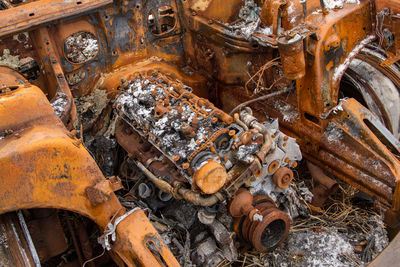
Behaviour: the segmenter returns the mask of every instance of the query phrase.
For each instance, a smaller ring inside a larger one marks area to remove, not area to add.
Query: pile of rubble
[[[340,184],[338,192],[330,197],[322,209],[312,211],[304,205],[312,194],[309,189],[313,187],[311,179],[305,171],[290,188],[294,200],[302,204],[298,205],[297,214],[289,213],[294,218],[288,238],[281,246],[268,253],[259,253],[246,246],[242,247],[238,244],[234,244],[239,252],[238,259],[231,261],[227,259],[233,255],[226,251],[230,244],[222,246],[219,242],[214,240],[213,236],[219,236],[214,227],[208,227],[199,221],[202,217],[202,210],[189,203],[182,201],[172,200],[162,208],[154,209],[154,203],[147,203],[141,200],[132,202],[122,201],[125,205],[138,205],[149,212],[149,217],[164,239],[166,243],[183,266],[320,266],[364,266],[373,260],[389,243],[382,216],[372,206],[372,202],[364,194],[345,184]],[[219,216],[218,221],[228,224],[233,222],[228,215],[223,218]],[[289,207],[290,203],[283,203]]]

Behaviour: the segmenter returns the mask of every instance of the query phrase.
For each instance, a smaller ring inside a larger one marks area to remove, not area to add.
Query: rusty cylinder
[[[235,230],[240,237],[252,245],[257,251],[262,252],[270,251],[272,250],[284,242],[288,235],[290,226],[290,216],[278,209],[272,199],[264,195],[258,195],[254,197],[250,194],[250,192],[242,188],[233,199],[229,208],[230,214],[234,217],[236,217]],[[259,219],[253,219],[256,212]]]
[[[304,77],[306,69],[304,49],[303,46],[303,39],[300,34],[296,34],[293,36],[282,36],[278,38],[278,47],[280,54],[283,71],[286,78],[290,80],[296,80]]]

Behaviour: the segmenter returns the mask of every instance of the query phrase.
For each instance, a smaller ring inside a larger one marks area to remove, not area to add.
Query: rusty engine
[[[119,266],[174,266],[191,264],[209,266],[238,260],[238,249],[253,248],[260,253],[270,252],[285,241],[295,218],[322,211],[325,201],[338,190],[339,183],[348,184],[372,199],[374,208],[383,213],[388,230],[395,235],[399,229],[400,201],[400,65],[400,4],[393,0],[74,0],[0,0],[0,170],[1,254],[5,266],[108,266],[112,262]],[[300,196],[295,183],[298,166],[305,161],[315,185],[312,194]],[[182,230],[188,236],[183,247],[176,239],[167,240],[158,233],[162,223]],[[382,265],[389,256],[376,259]]]

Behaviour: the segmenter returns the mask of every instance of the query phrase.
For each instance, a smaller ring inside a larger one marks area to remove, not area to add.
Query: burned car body
[[[247,244],[260,252],[271,251],[285,241],[294,218],[321,208],[327,198],[335,192],[340,180],[371,197],[371,202],[384,216],[388,228],[395,234],[398,229],[400,204],[400,142],[400,72],[398,64],[400,49],[400,6],[396,1],[350,0],[293,1],[289,0],[183,0],[65,1],[55,0],[17,1],[1,0],[0,27],[0,164],[2,229],[8,248],[4,253],[14,265],[50,265],[62,257],[64,264],[93,265],[100,251],[103,261],[122,265],[180,265],[189,258],[196,265],[218,265],[222,259],[237,260],[239,244]],[[184,247],[159,236],[160,226],[151,215],[161,211],[179,217],[188,217],[173,226],[183,229],[196,228],[195,248],[189,243]],[[296,168],[304,158],[316,185],[309,201],[299,201],[292,186]],[[174,243],[185,257],[178,262],[167,243]]]

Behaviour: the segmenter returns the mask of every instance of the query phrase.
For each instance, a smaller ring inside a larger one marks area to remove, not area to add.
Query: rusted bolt
[[[234,131],[236,130],[231,130],[228,132],[229,136],[234,136],[236,132]]]
[[[271,174],[275,172],[279,167],[279,162],[278,160],[274,160],[276,161],[271,162],[268,167],[268,172]]]
[[[211,24],[209,25],[213,24],[213,20],[209,19],[211,20],[208,20],[208,24]]]
[[[179,161],[180,157],[179,155],[178,155],[174,155],[172,159],[174,159],[172,160],[176,162]]]
[[[218,118],[217,117],[213,117],[211,121],[214,125],[218,120]]]
[[[182,168],[186,170],[189,169],[189,163],[184,163],[183,165],[182,163]]]
[[[286,141],[288,140],[288,136],[284,136],[283,140]]]
[[[194,10],[191,14],[192,16],[196,16],[197,14]]]

